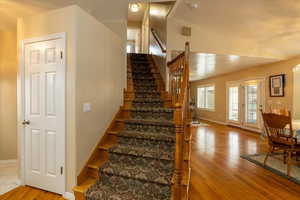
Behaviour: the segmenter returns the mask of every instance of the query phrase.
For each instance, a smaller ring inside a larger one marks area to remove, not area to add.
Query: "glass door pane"
[[[230,121],[239,121],[239,87],[237,86],[235,87],[230,87],[228,93],[229,91],[229,114],[228,112],[229,116],[228,117]]]
[[[215,90],[214,86],[210,86],[212,87],[206,87],[206,108],[208,109],[212,109],[213,111],[215,102],[214,95],[215,97],[214,93],[214,89]]]
[[[257,124],[257,110],[258,104],[257,106],[258,98],[258,88],[257,83],[252,83],[254,84],[247,84],[246,87],[246,109],[245,111],[246,123],[251,124]]]

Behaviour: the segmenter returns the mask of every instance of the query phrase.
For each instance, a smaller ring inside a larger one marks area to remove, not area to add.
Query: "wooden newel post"
[[[181,184],[183,177],[183,152],[184,128],[182,114],[182,105],[178,104],[175,104],[174,120],[175,124],[176,138],[176,142],[175,161],[175,186],[175,191],[174,200],[180,200],[181,198]]]

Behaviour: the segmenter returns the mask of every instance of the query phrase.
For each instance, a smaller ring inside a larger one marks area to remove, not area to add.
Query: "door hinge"
[[[60,55],[61,59],[63,59],[63,52],[61,50]]]
[[[63,173],[63,167],[61,167],[60,170],[61,176]]]

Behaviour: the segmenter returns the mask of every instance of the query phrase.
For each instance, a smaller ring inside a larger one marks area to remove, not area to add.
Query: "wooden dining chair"
[[[273,108],[275,109],[271,109],[271,113],[280,115],[289,116],[290,115],[290,111],[288,109],[284,108]]]
[[[268,158],[272,153],[277,152],[283,152],[284,158],[284,163],[287,163],[287,175],[290,176],[291,164],[292,158],[292,154],[296,152],[300,152],[300,146],[298,143],[296,138],[294,137],[292,125],[292,121],[291,112],[290,112],[286,115],[271,113],[265,113],[261,110],[264,125],[268,139],[269,146],[269,150],[264,160],[264,166],[266,163]]]

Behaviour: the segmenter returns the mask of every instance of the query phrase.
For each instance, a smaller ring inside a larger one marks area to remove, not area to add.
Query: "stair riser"
[[[134,91],[137,92],[145,92],[143,91],[148,92],[157,92],[157,86],[152,87],[142,86],[134,86]]]
[[[88,176],[94,178],[98,179],[99,177],[98,169],[90,168],[89,168],[87,172]]]
[[[135,119],[142,119],[159,120],[167,120],[169,121],[173,119],[173,113],[171,112],[150,112],[152,111],[147,112],[143,111],[131,111],[131,117]]]
[[[128,131],[136,131],[153,132],[162,132],[166,133],[175,134],[175,127],[173,126],[163,125],[159,126],[155,125],[143,124],[142,123],[138,124],[129,123],[125,123],[125,125],[124,129]]]
[[[160,160],[159,162],[155,159],[123,155],[114,154],[110,154],[110,162],[105,164],[99,169],[100,174],[108,174],[108,175],[112,174],[118,176],[123,176],[132,179],[142,180],[160,184],[171,184],[171,176],[173,172],[174,161]],[[145,167],[153,169],[154,174],[144,174]],[[126,164],[134,168],[129,170],[122,164]],[[148,176],[141,176],[143,174]]]
[[[114,128],[116,130],[123,130],[125,126],[124,122],[122,121],[117,121],[114,125],[113,129]]]
[[[165,101],[155,102],[135,102],[131,100],[129,100],[124,102],[124,108],[127,109],[139,107],[158,108],[156,107],[169,107],[166,105],[169,105],[163,102]]]
[[[169,121],[173,119],[173,112],[153,111],[140,111],[124,110],[122,114],[122,117],[125,118],[141,119],[158,120],[167,120]]]
[[[121,144],[130,146],[145,147],[157,148],[164,149],[175,150],[174,146],[174,142],[157,141],[142,139],[133,138],[119,137],[118,139],[118,143]]]
[[[132,74],[132,78],[135,79],[144,79],[142,78],[148,79],[153,78],[153,73],[149,72],[145,73],[146,72],[142,73],[138,73],[134,72]]]
[[[74,195],[76,200],[86,200],[86,197],[85,199],[84,193],[80,192],[76,192],[75,190]]]
[[[148,82],[142,82],[134,83],[134,86],[139,87],[137,86],[146,87],[155,87],[156,85],[156,83],[154,82],[150,82],[146,81]]]
[[[171,190],[170,186],[166,186],[162,185],[148,183],[141,181],[132,179],[128,179],[121,177],[103,174],[102,176],[103,183],[95,189],[91,188],[91,192],[88,191],[88,199],[95,200],[122,200],[120,199],[127,200],[170,200],[169,198],[171,195]],[[110,194],[101,193],[97,195],[92,192],[100,188],[106,187],[106,185],[113,185],[119,189]],[[129,186],[133,187],[129,194],[127,190]]]
[[[137,103],[135,102],[131,105],[134,107],[149,107],[151,108],[164,107],[164,102],[151,102],[147,103],[149,102]]]
[[[160,94],[158,93],[135,93],[135,97],[138,98],[160,98]]]
[[[143,74],[147,73],[150,74],[155,73],[151,68],[147,67],[133,67],[131,71],[131,74],[134,75]]]

